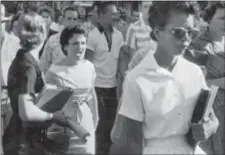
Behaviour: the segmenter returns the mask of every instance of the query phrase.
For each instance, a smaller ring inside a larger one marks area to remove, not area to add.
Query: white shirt
[[[62,31],[50,37],[46,44],[45,45],[42,56],[41,55],[40,62],[40,67],[43,73],[46,73],[52,64],[57,62],[61,60],[66,57],[63,53],[61,48],[60,41],[60,36]]]
[[[140,64],[130,71],[125,79],[123,95],[121,101],[121,106],[119,110],[119,114],[136,121],[143,122],[143,134],[144,140],[148,140],[152,141],[155,139],[167,139],[167,143],[160,143],[161,141],[157,141],[157,144],[144,144],[144,148],[145,153],[156,152],[160,152],[160,147],[173,147],[177,149],[176,146],[178,143],[185,142],[181,140],[175,144],[175,142],[168,141],[169,137],[174,136],[183,136],[189,131],[189,124],[197,99],[202,88],[208,89],[202,72],[200,67],[186,60],[180,56],[172,72],[167,71],[158,65],[152,53],[150,51]],[[183,143],[181,147],[185,146],[190,147]],[[159,149],[156,151],[151,151],[154,149]],[[150,150],[145,150],[150,148]]]
[[[150,34],[150,33],[152,30],[150,26],[146,24],[145,24],[144,20],[142,16],[140,16],[140,19],[134,23],[130,25],[128,29],[126,34],[126,38],[125,45],[129,46],[135,52],[140,49],[146,46],[151,45],[153,50],[154,49],[155,49],[157,43],[151,39]],[[134,54],[133,52],[132,54]]]
[[[154,53],[155,51],[156,50],[151,48],[153,47],[150,45],[146,46],[145,46],[141,48],[137,51],[135,52],[129,64],[128,65],[129,70],[133,69],[133,68],[139,64],[145,57],[148,53],[149,52],[150,52]]]
[[[1,63],[2,71],[2,85],[7,85],[8,73],[9,68],[16,55],[17,51],[19,50],[21,46],[20,47],[20,42],[19,38],[12,33],[8,34],[9,33],[5,33],[3,44],[2,43],[1,57],[2,61],[1,59],[2,65]]]
[[[120,48],[123,44],[123,37],[121,33],[117,29],[113,28],[111,49],[109,52],[109,49],[106,38],[104,34],[99,32],[98,28],[94,28],[89,34],[87,41],[88,43],[87,48],[93,51],[94,53],[93,60],[93,64],[94,64],[97,76],[96,78],[95,85],[96,87],[105,88],[112,88],[117,86],[116,74],[118,61],[119,56]]]

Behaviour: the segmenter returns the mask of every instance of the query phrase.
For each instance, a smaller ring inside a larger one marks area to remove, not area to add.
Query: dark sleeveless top
[[[27,133],[34,132],[38,132],[33,129],[27,128],[26,130],[23,126],[19,116],[18,103],[19,105],[18,98],[20,94],[29,94],[33,95],[40,92],[44,85],[44,82],[42,76],[41,70],[40,70],[37,62],[29,52],[23,49],[20,49],[17,53],[17,54],[12,63],[9,69],[8,76],[8,95],[10,99],[10,103],[13,111],[13,114],[3,136],[3,149],[5,154],[20,154],[22,153],[18,153],[23,149],[20,144],[29,143],[29,139],[31,139],[30,135]]]

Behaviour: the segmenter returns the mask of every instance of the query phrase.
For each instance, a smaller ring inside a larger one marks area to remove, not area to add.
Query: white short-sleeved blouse
[[[176,64],[172,72],[167,71],[158,65],[152,53],[148,53],[145,59],[136,67],[131,71],[128,74],[125,81],[123,95],[121,101],[121,106],[119,110],[119,114],[137,121],[143,122],[144,150],[145,153],[169,153],[167,149],[172,149],[173,153],[185,153],[185,150],[176,152],[173,148],[181,144],[184,149],[187,144],[184,140],[184,135],[189,131],[189,124],[196,101],[200,92],[201,88],[208,89],[201,69],[196,65],[184,59],[183,57],[179,56]],[[171,137],[183,137],[183,140],[177,140],[180,138],[171,139]],[[164,139],[162,144],[160,139]]]

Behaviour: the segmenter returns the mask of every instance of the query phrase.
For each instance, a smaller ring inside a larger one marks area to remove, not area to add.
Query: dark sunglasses
[[[200,31],[196,29],[186,29],[182,27],[175,27],[171,29],[170,29],[173,35],[176,39],[183,39],[185,35],[186,37],[187,33],[188,35],[191,39],[195,39],[200,33]]]

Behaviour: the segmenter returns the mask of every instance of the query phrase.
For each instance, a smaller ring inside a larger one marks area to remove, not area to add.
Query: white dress
[[[152,53],[148,53],[141,63],[129,72],[125,80],[123,95],[121,99],[121,106],[119,110],[119,114],[136,121],[143,122],[143,154],[193,154],[194,152],[186,140],[185,134],[189,131],[189,124],[196,101],[200,92],[201,88],[207,88],[201,69],[196,65],[187,61],[184,58],[180,57],[172,72],[170,72],[160,67],[156,62]],[[198,147],[195,154],[205,154]]]
[[[53,84],[63,87],[68,87],[72,88],[75,92],[73,96],[64,107],[63,110],[74,119],[78,122],[90,133],[90,137],[88,139],[86,143],[81,141],[71,130],[58,126],[54,124],[50,129],[48,133],[49,138],[58,141],[65,139],[65,143],[69,141],[69,146],[65,154],[71,154],[69,155],[78,154],[95,154],[95,132],[97,116],[97,109],[96,105],[97,105],[96,101],[94,102],[90,102],[90,96],[91,98],[90,92],[93,88],[94,81],[95,77],[95,72],[93,64],[86,60],[75,66],[70,67],[53,64],[50,68],[46,75],[46,83]],[[76,101],[84,99],[85,98],[89,99],[88,105],[86,102],[79,104]]]

